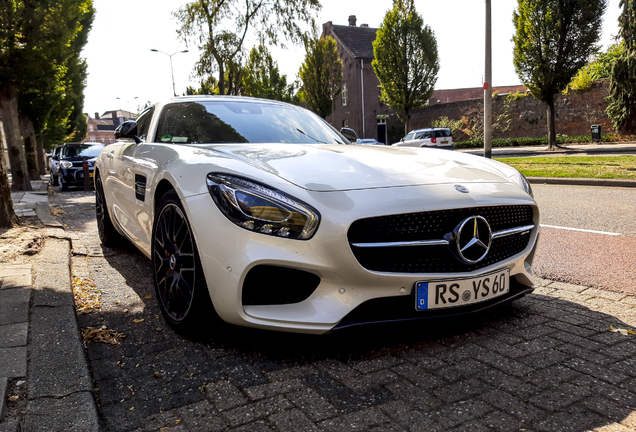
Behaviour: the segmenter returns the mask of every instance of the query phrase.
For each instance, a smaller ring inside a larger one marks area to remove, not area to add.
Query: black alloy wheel
[[[175,330],[188,334],[192,334],[202,329],[197,327],[206,315],[211,316],[215,315],[209,295],[202,270],[197,249],[192,231],[177,194],[173,191],[169,191],[160,200],[154,221],[152,241],[152,258],[154,273],[155,290],[162,311],[166,319]]]
[[[96,199],[96,218],[99,237],[102,244],[109,247],[115,247],[121,242],[122,237],[116,230],[112,223],[106,203],[101,177],[97,175],[95,183]]]

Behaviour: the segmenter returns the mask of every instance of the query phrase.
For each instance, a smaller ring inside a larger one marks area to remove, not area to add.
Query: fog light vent
[[[321,280],[319,276],[305,271],[289,268],[266,265],[258,265],[250,270],[245,279],[242,292],[242,304],[248,306],[263,305],[291,304],[300,302],[306,299],[313,293],[320,283]]]

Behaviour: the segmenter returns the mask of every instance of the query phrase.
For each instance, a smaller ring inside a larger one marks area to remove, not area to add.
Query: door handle
[[[114,153],[110,152],[105,155],[110,159],[113,159],[114,155]]]

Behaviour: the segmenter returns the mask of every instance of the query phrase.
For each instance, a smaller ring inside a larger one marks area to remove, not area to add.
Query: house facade
[[[123,122],[131,119],[134,117],[129,111],[117,110],[115,111],[107,111],[100,116],[96,111],[94,118],[91,118],[86,112],[85,114],[87,121],[87,137],[81,142],[92,142],[101,143],[105,145],[115,143],[114,132],[117,126]]]
[[[356,131],[358,138],[374,138],[380,142],[389,143],[389,127],[401,125],[394,112],[380,102],[380,91],[379,82],[370,63],[374,57],[372,44],[376,37],[377,28],[371,28],[366,24],[356,25],[356,15],[350,15],[349,20],[349,25],[335,25],[330,21],[324,24],[321,38],[331,37],[336,40],[339,57],[343,64],[343,81],[341,94],[334,102],[334,111],[326,118],[337,130],[345,126],[350,127]]]

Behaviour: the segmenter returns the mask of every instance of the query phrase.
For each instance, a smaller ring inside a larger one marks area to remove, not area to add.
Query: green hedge
[[[492,147],[507,147],[530,146],[540,146],[547,145],[548,141],[547,137],[540,137],[538,138],[515,138],[493,139],[492,142]],[[580,136],[557,136],[557,144],[580,143],[591,143],[591,135],[582,135]],[[602,142],[613,142],[629,140],[631,141],[636,139],[634,136],[624,136],[616,134],[602,134]],[[453,146],[457,149],[466,148],[483,148],[483,141],[471,140],[472,141],[455,142]]]

